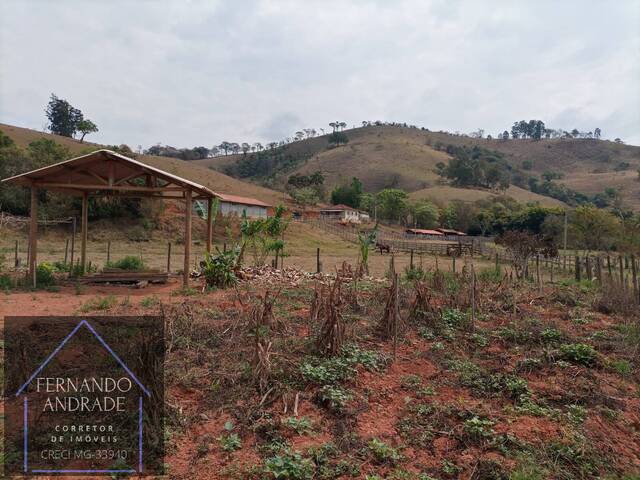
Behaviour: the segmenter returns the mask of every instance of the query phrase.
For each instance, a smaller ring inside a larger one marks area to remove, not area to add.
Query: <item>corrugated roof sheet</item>
[[[248,205],[267,207],[270,207],[271,205],[256,199],[252,198],[226,194],[218,193],[220,200],[225,202],[232,203]]]

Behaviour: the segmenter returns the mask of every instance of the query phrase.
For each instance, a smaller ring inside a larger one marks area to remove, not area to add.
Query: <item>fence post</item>
[[[15,246],[14,265],[14,269],[17,271],[19,264],[18,251],[19,253],[19,244],[17,239],[15,242]]]
[[[170,273],[171,269],[171,252],[172,246],[171,242],[168,242],[167,261],[167,273]]]
[[[580,263],[580,259],[578,255],[576,255],[575,258],[575,280],[578,282],[582,281],[581,280]]]
[[[590,281],[592,280],[592,271],[591,260],[589,256],[586,256],[586,260],[585,258],[586,264],[586,279]]]
[[[66,266],[68,259],[68,255],[69,239],[67,238],[66,240],[65,247],[64,263]]]
[[[74,269],[74,265],[75,245],[75,239],[77,231],[77,225],[76,218],[74,215],[72,223],[71,251],[70,256],[70,261],[71,267],[70,272],[72,273]]]
[[[634,301],[638,302],[638,284],[637,269],[635,255],[632,255],[631,257],[632,279],[633,283],[633,287]]]
[[[600,256],[596,256],[598,257],[595,257],[596,265],[596,274],[598,282],[602,285],[602,277],[601,260]]]
[[[410,251],[410,269],[413,270],[414,262],[414,251],[412,248]]]
[[[620,286],[623,291],[625,287],[624,282],[624,276],[623,261],[622,256],[619,256],[619,272]]]
[[[320,249],[318,246],[317,251],[317,259],[316,265],[317,263],[317,269],[316,273],[321,273],[322,269],[320,257]]]
[[[611,264],[610,257],[611,256],[607,255],[607,265],[609,280],[610,282],[612,279],[612,268]]]

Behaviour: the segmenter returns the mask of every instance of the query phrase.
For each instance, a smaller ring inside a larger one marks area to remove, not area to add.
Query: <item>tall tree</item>
[[[83,142],[84,138],[87,134],[94,133],[98,131],[98,127],[89,119],[81,119],[77,124],[77,130],[82,134],[80,140],[81,144]]]
[[[45,111],[49,123],[48,128],[52,133],[72,138],[78,129],[78,123],[83,120],[82,112],[78,109],[73,107],[68,101],[59,98],[52,92],[49,102]]]

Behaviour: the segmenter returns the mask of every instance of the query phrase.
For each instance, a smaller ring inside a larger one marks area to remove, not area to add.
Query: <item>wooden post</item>
[[[167,261],[167,267],[166,269],[167,273],[170,273],[171,269],[171,252],[172,246],[171,242],[168,242]]]
[[[211,253],[213,233],[213,217],[212,213],[214,203],[213,198],[209,198],[208,201],[207,230],[206,245],[206,249],[207,253]]]
[[[623,260],[621,256],[619,256],[619,272],[620,286],[624,291],[625,286],[624,281],[624,277]]]
[[[592,269],[591,260],[589,256],[587,256],[585,262],[586,260],[586,274],[587,280],[591,281],[593,277],[592,273]]]
[[[109,239],[107,246],[107,265],[110,264],[110,256],[111,242]]]
[[[410,251],[410,269],[413,270],[414,264],[414,251],[412,248]]]
[[[580,263],[580,259],[578,255],[576,255],[575,258],[575,280],[578,282],[582,281],[581,280]]]
[[[17,239],[15,242],[15,246],[14,265],[14,270],[18,271],[17,270],[19,265],[19,260],[18,256],[19,252],[19,244]]]
[[[563,256],[563,273],[566,273],[567,263],[567,258],[566,254],[564,255]]]
[[[602,284],[602,268],[600,255],[595,257],[596,265],[596,276],[599,283]]]
[[[37,221],[38,211],[37,188],[33,185],[31,188],[30,224],[29,241],[29,248],[30,252],[29,259],[29,278],[31,279],[33,287],[36,287],[37,250]]]
[[[184,243],[185,247],[184,258],[183,281],[183,287],[187,288],[189,284],[190,262],[192,235],[192,196],[192,191],[188,189],[185,193],[185,202],[186,206],[185,219],[185,233],[184,237],[185,241]]]
[[[609,280],[611,282],[613,277],[611,264],[610,257],[611,256],[607,255],[607,265]]]
[[[476,291],[476,279],[474,265],[472,262],[471,267],[471,301],[472,305],[471,326],[471,330],[473,331],[475,330],[476,308],[475,289]]]
[[[86,272],[86,263],[87,259],[86,252],[87,248],[88,232],[88,192],[83,192],[82,202],[81,233],[81,253],[80,272],[83,276]]]
[[[320,273],[322,269],[321,265],[320,254],[320,249],[318,246],[317,251],[316,265],[317,265],[316,273]]]
[[[70,276],[73,274],[74,268],[75,243],[75,239],[77,231],[77,221],[75,216],[73,217],[72,228],[71,246],[70,259],[71,268],[70,271]]]
[[[631,263],[632,275],[633,289],[634,301],[638,302],[638,293],[639,287],[638,283],[637,270],[635,255],[631,255]]]
[[[495,256],[495,271],[498,272],[499,272],[499,255],[496,251]]]

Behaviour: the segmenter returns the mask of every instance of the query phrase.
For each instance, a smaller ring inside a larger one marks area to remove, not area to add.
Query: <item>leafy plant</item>
[[[358,239],[359,261],[359,275],[369,275],[369,266],[368,266],[370,250],[376,243],[378,232],[378,225],[370,232],[358,232],[357,239]]]
[[[311,420],[307,417],[302,417],[298,418],[294,417],[289,417],[284,420],[284,425],[289,428],[295,431],[299,435],[303,435],[307,434],[312,433],[313,429],[313,424]]]
[[[463,427],[465,433],[470,437],[475,440],[482,440],[493,436],[494,432],[492,428],[495,423],[487,419],[482,419],[477,416],[473,416],[473,417],[465,421]]]
[[[274,479],[299,480],[307,480],[313,477],[314,468],[311,460],[305,458],[298,452],[286,452],[282,455],[276,455],[270,458],[265,461],[265,473],[272,474]]]
[[[569,361],[589,367],[593,366],[597,363],[598,355],[597,351],[591,345],[580,343],[574,344],[566,344],[561,346],[560,349],[561,355],[563,359]]]
[[[318,397],[321,402],[326,405],[332,410],[339,411],[343,410],[344,408],[353,397],[353,395],[350,391],[339,386],[326,385],[318,392]]]
[[[52,286],[56,284],[56,280],[54,275],[55,267],[51,264],[44,262],[38,265],[36,269],[36,281],[38,287],[45,287]]]
[[[226,251],[222,252],[216,247],[217,254],[213,255],[206,253],[202,270],[207,286],[214,288],[224,289],[234,285],[238,281],[235,272],[240,249],[236,246]]]
[[[238,450],[242,447],[242,441],[237,433],[229,433],[227,434],[223,434],[219,439],[222,450],[229,453]]]
[[[377,438],[374,438],[369,441],[367,446],[369,450],[373,455],[375,459],[378,463],[385,464],[395,464],[402,458],[399,452],[394,448],[388,445]]]

